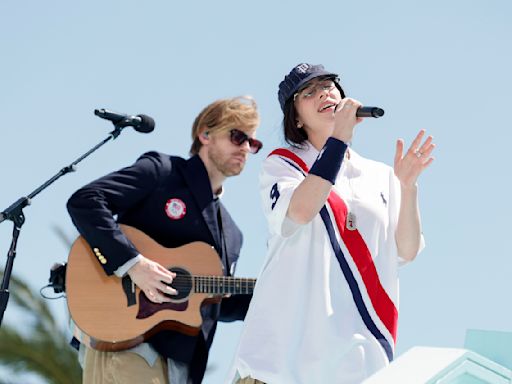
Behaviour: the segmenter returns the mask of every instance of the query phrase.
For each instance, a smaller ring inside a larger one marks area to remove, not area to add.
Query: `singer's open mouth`
[[[318,110],[318,112],[323,112],[329,109],[332,109],[334,111],[337,105],[336,103],[332,102],[325,102],[327,103],[323,103]]]

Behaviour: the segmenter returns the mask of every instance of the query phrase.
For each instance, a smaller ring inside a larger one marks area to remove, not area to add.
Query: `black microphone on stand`
[[[366,106],[362,106],[361,108],[360,106],[356,112],[356,116],[359,117],[371,117],[378,118],[384,115],[384,110],[378,107]]]
[[[155,127],[155,123],[154,119],[147,115],[141,114],[135,116],[123,114],[118,113],[104,109],[95,109],[94,113],[101,118],[111,121],[116,127],[122,128],[127,126],[131,126],[137,131],[143,133],[148,133],[153,131]]]

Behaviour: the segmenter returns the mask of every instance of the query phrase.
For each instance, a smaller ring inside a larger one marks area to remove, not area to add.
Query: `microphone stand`
[[[23,210],[26,206],[31,204],[31,199],[41,192],[62,176],[71,172],[76,171],[76,165],[106,143],[117,138],[126,126],[122,126],[122,121],[117,124],[114,124],[115,128],[109,135],[109,136],[77,159],[69,165],[64,167],[55,175],[25,197],[20,198],[7,208],[0,213],[0,223],[6,220],[12,221],[14,225],[11,244],[7,256],[7,260],[0,289],[0,327],[2,322],[9,298],[9,284],[11,276],[14,259],[16,255],[16,247],[21,228],[25,221]]]

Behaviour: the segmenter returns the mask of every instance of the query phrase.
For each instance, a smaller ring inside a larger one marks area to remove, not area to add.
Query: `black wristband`
[[[319,154],[309,173],[316,175],[330,182],[334,185],[336,178],[341,166],[347,147],[347,146],[343,141],[330,137],[329,137]]]

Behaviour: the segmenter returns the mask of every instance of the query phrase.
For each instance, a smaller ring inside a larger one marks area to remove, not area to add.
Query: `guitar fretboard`
[[[253,293],[256,281],[256,279],[246,278],[237,278],[221,276],[194,276],[194,292],[199,293],[224,294],[249,294]]]

